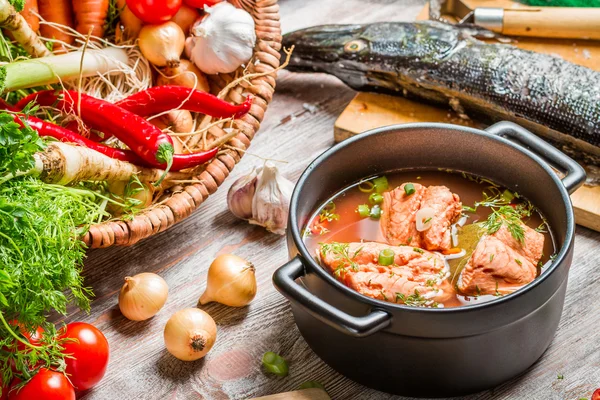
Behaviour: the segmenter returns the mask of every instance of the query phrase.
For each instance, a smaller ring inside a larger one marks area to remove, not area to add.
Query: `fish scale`
[[[430,21],[413,23],[392,22],[363,25],[337,25],[319,26],[290,33],[284,36],[283,47],[296,46],[287,69],[294,71],[325,72],[334,75],[356,90],[385,92],[417,97],[431,102],[450,105],[461,115],[463,109],[469,114],[491,121],[510,120],[518,123],[558,145],[568,145],[595,155],[594,160],[600,159],[600,86],[600,73],[553,56],[520,49],[510,45],[486,43],[473,38],[473,30]]]

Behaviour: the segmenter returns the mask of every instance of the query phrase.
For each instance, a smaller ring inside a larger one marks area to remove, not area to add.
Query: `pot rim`
[[[556,174],[541,157],[524,147],[500,136],[478,129],[451,124],[441,123],[409,123],[407,124],[398,124],[372,129],[347,139],[333,146],[315,158],[305,169],[296,183],[291,199],[289,213],[289,222],[293,241],[302,257],[322,279],[344,294],[375,307],[412,312],[447,313],[454,313],[475,311],[496,306],[522,296],[544,282],[551,275],[562,265],[573,242],[575,226],[573,210],[569,195],[566,188]],[[333,154],[343,150],[353,143],[384,132],[409,130],[411,129],[436,129],[457,130],[477,135],[483,136],[509,146],[532,159],[544,169],[558,188],[561,195],[561,199],[567,211],[566,219],[567,229],[565,239],[556,257],[548,268],[536,279],[522,288],[514,292],[483,303],[446,308],[433,308],[413,307],[384,301],[365,296],[341,283],[330,274],[314,260],[302,239],[301,229],[296,222],[297,218],[297,205],[303,186],[314,170],[322,163]]]

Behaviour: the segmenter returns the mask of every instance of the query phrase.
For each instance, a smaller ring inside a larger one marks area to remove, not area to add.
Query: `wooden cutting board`
[[[312,389],[307,389],[288,392],[267,396],[251,399],[252,400],[330,400],[330,398],[324,390],[317,388],[310,388]]]
[[[358,93],[335,122],[334,131],[334,136],[336,143],[364,131],[392,124],[420,122],[440,122],[479,127],[486,127],[478,122],[462,120],[449,108],[440,108],[399,97],[370,93]],[[569,61],[600,71],[600,41],[546,39],[538,38],[517,38],[516,46],[541,53],[556,54]],[[592,187],[584,186],[571,195],[574,206],[576,219],[578,224],[600,232],[600,187]],[[507,0],[463,0],[470,8],[483,7],[528,8],[520,4]],[[429,8],[427,4],[418,16],[417,20],[424,20],[428,19]]]

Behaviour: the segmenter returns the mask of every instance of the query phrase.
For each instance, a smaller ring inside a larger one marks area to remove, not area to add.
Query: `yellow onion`
[[[125,282],[119,294],[119,307],[124,316],[129,319],[135,321],[140,321],[148,319],[154,316],[164,305],[167,299],[168,293],[168,286],[163,278],[153,273],[141,273],[132,277],[126,277]]]
[[[159,25],[145,25],[140,29],[138,44],[143,55],[148,61],[156,66],[161,67],[167,66],[171,68],[177,67],[180,63],[180,57],[184,48],[185,35],[181,29],[176,23],[170,21]]]
[[[167,67],[162,70],[162,74],[159,74],[156,81],[156,86],[169,85],[174,85],[187,87],[206,92],[210,92],[210,87],[206,77],[194,64],[187,60],[181,59],[178,67],[172,68]]]
[[[180,8],[176,14],[170,19],[178,25],[186,35],[189,33],[191,27],[194,23],[200,16],[199,12],[194,8],[190,7],[183,3]]]
[[[241,307],[249,304],[256,294],[257,290],[257,286],[255,274],[255,268],[252,263],[232,254],[222,254],[215,259],[209,268],[207,282],[207,286],[199,301],[203,305],[214,301],[226,305],[234,307]]]
[[[190,308],[179,311],[172,316],[167,323],[164,330],[164,340],[167,350],[175,357],[183,361],[193,361],[204,357],[211,349],[216,341],[217,329],[215,322],[209,314],[197,308]]]

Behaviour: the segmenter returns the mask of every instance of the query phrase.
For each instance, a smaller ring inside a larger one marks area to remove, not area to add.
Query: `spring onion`
[[[413,184],[412,183],[408,183],[404,186],[404,190],[406,194],[407,195],[411,195],[415,193],[415,188]]]
[[[371,211],[368,205],[364,204],[357,206],[357,211],[360,217],[363,218],[369,217]]]
[[[387,190],[388,188],[388,181],[386,177],[385,176],[381,176],[372,180],[376,193],[381,193]]]
[[[364,181],[359,183],[358,188],[361,192],[365,193],[369,193],[373,191],[375,187],[373,183],[370,181]]]
[[[374,219],[379,219],[381,216],[381,209],[379,205],[376,205],[372,207],[370,211],[369,216]]]
[[[505,189],[501,195],[502,198],[508,203],[512,202],[512,200],[516,197],[510,190],[506,189]]]
[[[262,361],[264,368],[269,372],[276,375],[283,377],[288,376],[289,368],[284,358],[277,354],[273,352],[266,352],[263,356]]]
[[[383,266],[388,266],[393,264],[395,255],[394,251],[390,249],[384,249],[380,251],[378,258],[378,263]]]
[[[383,196],[380,194],[376,192],[374,193],[372,193],[369,197],[369,201],[373,204],[379,204],[383,202]]]

